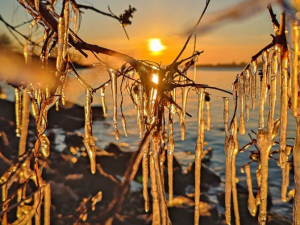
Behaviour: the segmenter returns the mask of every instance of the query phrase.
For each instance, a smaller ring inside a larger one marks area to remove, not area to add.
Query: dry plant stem
[[[96,172],[96,156],[94,138],[92,132],[92,113],[91,108],[92,94],[92,90],[88,89],[86,89],[86,95],[85,114],[85,127],[84,144],[89,157],[90,163],[90,167],[92,175],[93,174]]]
[[[111,70],[109,73],[111,81],[111,87],[113,99],[113,120],[115,128],[115,139],[118,140],[120,139],[120,134],[118,129],[117,112],[117,77],[115,72]]]
[[[50,225],[50,216],[51,200],[51,191],[50,184],[48,184],[45,186],[44,195],[44,225]]]
[[[232,184],[232,190],[233,202],[235,217],[235,221],[236,225],[238,225],[240,224],[240,220],[238,203],[238,199],[236,185],[236,156],[238,153],[239,149],[237,135],[237,128],[236,130],[237,124],[237,119],[235,116],[234,121],[234,130],[233,134],[234,144],[234,149],[232,157],[232,180],[231,178]]]
[[[161,212],[160,213],[161,221],[163,225],[166,225],[169,220],[168,215],[166,200],[165,195],[164,187],[162,178],[160,165],[158,161],[154,160],[155,172],[157,184],[159,192],[160,208]]]
[[[298,92],[298,80],[299,64],[298,60],[299,54],[299,29],[298,22],[295,20],[293,24],[293,41],[294,39],[293,47],[294,47],[292,51],[293,51],[291,76],[291,87],[292,91],[291,100],[291,109],[293,116],[297,116],[297,112]]]
[[[2,211],[6,213],[3,214],[2,220],[2,224],[5,225],[7,224],[7,213],[6,211],[8,207],[8,204],[6,203],[8,192],[7,188],[7,184],[3,184],[2,187],[2,200],[3,204],[2,207]]]
[[[280,167],[283,168],[285,167],[285,164],[287,160],[286,147],[286,131],[287,127],[288,99],[287,87],[288,79],[288,58],[287,54],[288,54],[287,50],[282,51],[282,55],[281,64],[282,62],[281,71],[281,96],[280,119],[280,123],[279,152],[279,159]]]
[[[242,74],[240,74],[238,81],[238,88],[239,106],[240,113],[239,122],[239,132],[241,135],[245,134],[245,129],[244,112],[244,94],[245,96],[244,87],[244,75]]]
[[[145,211],[148,212],[149,210],[149,198],[148,189],[149,165],[149,154],[150,146],[146,146],[143,150],[143,159],[142,163],[143,177],[143,189],[144,205]]]
[[[228,125],[229,109],[228,98],[223,98],[224,102],[224,117],[225,137],[225,142],[224,149],[226,158],[225,165],[225,171],[226,169],[225,178],[225,214],[226,224],[231,224],[231,206],[232,186],[232,180],[231,182],[232,176],[232,171],[231,167],[232,161],[232,153],[234,146],[234,142],[232,134],[231,134],[229,138]]]
[[[160,172],[159,163],[159,159],[160,151],[159,153],[160,143],[160,132],[157,131],[153,133],[152,140],[152,146],[154,165],[154,170],[156,183],[158,191],[158,201],[160,205],[159,210],[160,208],[160,216],[161,224],[165,224],[166,220],[166,216],[165,209],[166,211],[165,200],[163,194],[162,184]]]
[[[233,143],[233,139],[231,136],[228,141],[226,153],[225,170],[226,170],[225,177],[225,214],[226,224],[231,224],[231,205],[232,187],[232,166],[231,168],[232,162],[232,149],[229,149],[233,147],[232,144],[235,144]],[[231,151],[231,156],[230,154]]]
[[[151,184],[151,188],[153,200],[153,207],[152,224],[155,225],[161,225],[160,210],[159,197],[157,184],[155,170],[154,162],[154,158],[153,154],[150,154],[150,170]]]
[[[205,97],[204,89],[202,89],[204,88],[198,89],[198,133],[195,151],[195,209],[194,224],[197,225],[199,224],[200,212],[200,207],[199,209],[200,203],[200,190],[201,170],[201,156],[203,151],[204,137],[204,128],[205,124],[204,123],[203,112]]]
[[[299,225],[300,223],[300,116],[297,116],[296,119],[296,126],[297,124],[296,131],[296,137],[294,145],[293,153],[294,171],[295,189],[295,193],[293,207],[293,224],[295,225]]]
[[[21,133],[21,92],[19,88],[15,88],[15,106],[16,122],[16,136],[19,137],[20,137]]]
[[[246,164],[245,167],[245,171],[247,180],[248,192],[249,192],[248,197],[248,209],[250,213],[253,217],[256,215],[257,209],[256,200],[253,193],[252,184],[251,173],[250,169],[250,165],[248,164]]]
[[[169,201],[171,202],[173,198],[173,164],[174,150],[175,146],[173,132],[173,117],[175,113],[175,107],[172,103],[169,112],[169,122],[168,120],[169,126],[168,147],[167,162],[168,160],[168,178],[169,196]],[[174,102],[176,99],[176,95],[175,88],[173,92],[172,91],[172,95]]]
[[[268,140],[267,131],[266,133],[263,129],[259,129],[257,133],[257,144],[260,151],[261,168],[260,173],[261,171],[261,178],[260,195],[260,199],[261,201],[259,209],[259,223],[263,225],[266,224],[267,220],[267,205],[268,185],[268,167],[269,153],[271,148],[273,144],[273,140]]]

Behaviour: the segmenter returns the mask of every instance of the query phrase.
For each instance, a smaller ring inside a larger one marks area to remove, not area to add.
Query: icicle
[[[174,150],[174,146],[173,129],[173,116],[171,115],[169,115],[169,132],[168,149],[168,153],[167,157],[168,163],[168,176],[169,198],[169,202],[171,202],[173,198],[173,164]]]
[[[64,41],[65,23],[63,17],[59,17],[58,22],[58,32],[57,53],[56,66],[57,70],[61,71],[61,67],[63,63],[63,57],[64,45]]]
[[[234,149],[232,157],[232,180],[231,178],[232,186],[232,190],[233,202],[235,218],[235,224],[238,225],[240,224],[240,220],[238,203],[238,199],[236,185],[236,156],[238,153],[239,149],[237,135],[237,117],[234,117],[234,125],[233,134],[234,144]]]
[[[44,197],[44,225],[50,225],[50,216],[51,200],[51,189],[50,184],[48,184],[45,186]]]
[[[90,160],[90,164],[91,172],[93,175],[96,171],[96,156],[94,138],[92,132],[92,113],[91,109],[92,95],[92,90],[88,89],[86,89],[86,103],[84,109],[85,107],[85,127],[84,144],[86,148]]]
[[[126,123],[126,120],[124,116],[122,114],[122,124],[124,131],[125,136],[127,137],[128,135]]]
[[[293,223],[298,225],[299,223],[300,225],[300,118],[298,115],[296,118],[296,136],[293,151],[294,174],[295,188],[295,193],[293,205]]]
[[[264,129],[264,104],[263,93],[264,95],[263,79],[262,74],[259,75],[261,75],[260,80],[259,98],[259,124],[258,128],[260,129]]]
[[[245,171],[247,179],[248,193],[248,209],[250,213],[253,217],[256,215],[257,209],[256,200],[253,194],[252,185],[251,173],[250,169],[250,165],[248,164],[246,164],[245,167]]]
[[[27,42],[24,46],[23,50],[23,54],[26,65],[28,62],[28,54],[29,56],[28,48],[29,44]]]
[[[274,118],[275,107],[276,99],[276,84],[278,67],[277,52],[278,51],[274,51],[271,58],[271,67],[270,86],[270,108],[268,118],[268,138],[271,139],[272,139],[273,134]]]
[[[39,1],[41,0],[34,0],[35,7],[36,11],[39,11]]]
[[[281,54],[283,54],[281,62],[282,63],[281,70],[281,90],[280,117],[280,128],[279,147],[279,159],[280,167],[283,168],[285,167],[285,164],[287,160],[286,151],[285,152],[286,146],[286,135],[287,123],[288,103],[287,87],[288,69],[288,62],[287,51],[286,51]]]
[[[252,107],[253,111],[255,109],[256,101],[256,83],[257,67],[257,60],[255,60],[251,62],[250,71],[251,69],[251,76],[252,74],[250,81],[251,79],[251,93],[252,103]]]
[[[70,10],[69,6],[70,0],[65,0],[64,3],[64,10],[63,14],[64,20],[63,40],[64,38],[63,49],[63,59],[64,61],[66,57],[68,52],[68,34],[69,28],[70,14]]]
[[[139,113],[139,117],[141,129],[140,134],[141,132],[141,138],[143,135],[144,130],[145,132],[145,128],[144,113],[144,93],[142,84],[139,84],[138,86],[139,102],[140,100],[139,108],[140,106]]]
[[[103,197],[102,192],[103,191],[99,191],[93,198],[92,196],[91,203],[92,201],[91,207],[92,205],[92,211],[95,211],[95,206],[98,202],[102,201],[102,195]]]
[[[267,205],[268,185],[268,167],[269,153],[271,148],[273,144],[273,139],[271,140],[268,139],[268,133],[263,129],[259,129],[257,133],[257,145],[260,151],[260,161],[261,167],[260,171],[261,175],[260,198],[261,204],[260,203],[259,214],[259,223],[262,224],[266,224],[267,216]]]
[[[7,199],[8,192],[7,188],[7,184],[2,184],[2,200],[3,204],[2,207],[2,211],[5,211],[6,210],[8,206],[5,202]],[[7,213],[4,213],[3,217],[2,218],[2,224],[7,224]]]
[[[155,112],[157,109],[157,108],[156,104],[158,96],[158,92],[156,88],[152,88],[150,94],[149,105],[149,109],[148,109],[150,117],[148,117],[148,120],[150,120],[150,123],[153,124],[155,120]],[[159,79],[158,75],[154,73],[153,75],[152,73],[152,82],[158,85]]]
[[[114,71],[110,70],[109,73],[111,81],[111,87],[113,99],[113,118],[115,129],[115,139],[118,140],[120,139],[120,134],[118,129],[117,112],[117,77]]]
[[[34,215],[35,219],[35,223],[33,224],[38,225],[42,224],[41,223],[41,208],[40,197],[40,193],[39,191],[35,193],[34,196],[34,208],[35,212]]]
[[[15,88],[15,107],[16,123],[16,136],[19,137],[20,137],[21,133],[21,92],[19,88]]]
[[[143,190],[144,204],[145,212],[148,212],[149,210],[149,200],[148,189],[149,165],[149,149],[150,151],[149,138],[148,140],[148,144],[143,150],[143,159],[142,163],[143,175]]]
[[[101,89],[100,87],[101,100],[102,104],[103,116],[105,119],[107,116],[107,108],[105,98],[105,87],[104,85]]]
[[[55,107],[56,111],[59,111],[59,101],[58,99],[55,103]]]
[[[232,154],[235,143],[234,145],[234,142],[232,134],[229,138],[228,124],[229,112],[229,104],[228,98],[223,98],[224,102],[224,112],[223,116],[224,118],[225,138],[224,150],[226,158],[225,163],[225,210],[225,214],[226,224],[231,224],[231,209],[232,181],[231,183],[232,175],[232,171],[231,167],[232,161]]]
[[[196,63],[198,60],[198,56],[196,56],[194,57],[194,61],[193,70],[194,68],[193,75],[193,81],[195,82],[197,74],[197,67]]]
[[[169,126],[168,145],[168,151],[167,158],[168,164],[167,162],[168,168],[168,178],[169,196],[169,202],[171,202],[173,198],[173,167],[174,147],[173,127],[173,117],[175,113],[175,108],[174,104],[171,104],[169,112],[169,121],[168,119]],[[176,93],[175,88],[172,93],[172,98],[175,102],[176,100]]]
[[[64,84],[62,89],[61,96],[61,101],[62,105],[65,105],[65,84]]]
[[[152,224],[155,225],[161,225],[161,219],[160,210],[159,197],[157,184],[155,170],[154,162],[154,158],[153,154],[150,153],[150,172],[151,182],[151,186],[153,201],[153,209]]]
[[[143,136],[144,127],[143,116],[143,109],[141,95],[140,90],[141,92],[140,88],[143,88],[139,85],[135,85],[133,89],[134,93],[134,99],[136,104],[137,114],[137,123],[139,127],[139,137],[142,138]]]
[[[245,129],[244,112],[244,75],[242,74],[240,74],[238,81],[238,91],[239,107],[240,111],[239,126],[239,132],[241,135],[245,134]]]
[[[47,158],[48,156],[49,158],[50,152],[50,142],[48,138],[45,134],[44,134],[40,136],[41,148],[41,152],[43,155],[43,156]]]
[[[199,209],[200,203],[200,189],[201,169],[201,157],[203,149],[204,139],[204,125],[203,112],[205,97],[204,89],[202,88],[198,90],[198,133],[195,151],[195,210],[194,225],[199,224],[200,212],[200,207]]]
[[[48,85],[47,85],[45,89],[45,97],[46,99],[50,97],[50,93]]]
[[[282,178],[281,195],[281,200],[284,202],[286,202],[290,200],[291,199],[286,197],[287,193],[287,189],[289,185],[289,179],[290,165],[288,161],[286,164],[285,162],[285,168],[282,169]]]
[[[26,142],[27,138],[29,121],[30,107],[30,97],[27,91],[28,91],[27,88],[23,91],[23,95],[22,112],[22,126],[21,128],[22,132],[20,137],[19,148],[19,156],[23,155],[26,151]]]
[[[78,9],[74,9],[74,32],[77,33],[78,29],[78,22],[79,10]]]
[[[161,170],[159,161],[160,151],[161,141],[160,136],[161,138],[161,132],[159,131],[155,131],[153,136],[152,137],[152,143],[153,157],[156,180],[158,191],[158,196],[160,207],[160,214],[161,224],[166,224],[167,219],[168,221],[168,216],[166,202],[164,193],[165,193],[161,174]]]
[[[256,176],[258,188],[258,191],[256,197],[256,204],[257,206],[260,205],[261,202],[260,197],[261,177],[261,164],[259,161],[257,164]]]
[[[225,138],[226,141],[224,142],[227,142],[225,146],[225,154],[226,158],[225,165],[225,214],[226,224],[231,224],[231,206],[232,186],[232,178],[233,180],[232,173],[232,159],[233,149],[235,144],[232,136],[228,137]]]
[[[224,120],[225,136],[226,137],[228,138],[229,136],[228,124],[229,116],[229,100],[226,96],[224,99],[223,97],[224,107],[224,111],[223,116]]]
[[[210,124],[211,120],[210,113],[210,98],[208,94],[206,92],[205,96],[206,110],[206,121],[207,123],[206,130],[208,130],[209,132],[210,128]]]
[[[183,87],[182,90],[182,109],[180,117],[181,134],[181,140],[185,140],[185,124],[186,108],[187,102],[189,90],[189,87]],[[183,78],[184,82],[185,81],[184,83],[186,83],[186,78]]]
[[[167,223],[169,220],[167,208],[165,194],[164,186],[163,181],[163,179],[161,175],[161,170],[160,165],[157,160],[154,159],[155,172],[157,177],[156,179],[157,181],[160,204],[161,213],[161,219],[162,225],[167,225]]]
[[[293,28],[293,36],[294,43],[292,63],[291,76],[291,87],[292,91],[291,100],[291,109],[293,116],[297,116],[298,112],[297,113],[298,104],[297,106],[298,100],[298,81],[299,65],[298,61],[299,59],[299,31],[298,22],[296,21],[294,21]]]
[[[250,73],[248,69],[245,72],[244,70],[245,86],[245,105],[246,117],[247,121],[249,121],[249,117],[250,101]]]

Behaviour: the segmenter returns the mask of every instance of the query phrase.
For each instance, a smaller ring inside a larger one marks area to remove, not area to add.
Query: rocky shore
[[[84,126],[84,110],[82,106],[68,102],[65,106],[60,106],[59,112],[53,107],[48,113],[48,129],[46,133],[51,143],[51,152],[49,158],[40,157],[40,164],[43,168],[42,178],[51,185],[51,224],[61,225],[66,224],[103,224],[101,214],[113,199],[116,186],[120,184],[132,153],[124,152],[114,143],[109,144],[105,149],[97,149],[97,174],[91,175],[89,167],[89,161],[84,148],[82,134],[76,131]],[[172,224],[193,224],[194,216],[194,167],[192,163],[187,171],[183,172],[182,167],[174,157],[174,200],[168,204],[168,211]],[[224,192],[217,192],[216,189],[224,188],[222,179],[203,162],[201,172],[201,191],[200,224],[224,224]],[[15,116],[14,103],[0,98],[0,176],[8,169],[12,163],[16,163],[18,159],[18,149],[19,139],[15,135]],[[151,224],[152,204],[151,194],[150,195],[150,211],[145,213],[142,191],[142,167],[140,166],[134,181],[131,182],[131,187],[122,206],[121,212],[115,215],[111,224]],[[237,184],[241,224],[249,225],[256,224],[257,218],[251,216],[248,210],[247,203],[248,193],[247,188]],[[268,224],[275,225],[285,225],[292,224],[291,220],[270,211],[268,218]],[[36,137],[34,117],[31,117],[27,142],[27,149],[33,148]],[[57,128],[61,128],[65,133],[64,145],[68,146],[60,152],[54,142]],[[96,194],[102,191],[102,200],[93,206],[87,202]],[[103,120],[100,107],[93,107],[93,120]],[[12,209],[8,214],[8,218],[11,222],[15,220],[16,209]],[[167,172],[165,167],[164,176],[166,192],[168,185]],[[272,208],[272,198],[268,196],[268,208]],[[82,222],[82,208],[87,219]],[[17,186],[12,186],[11,191],[16,190]],[[232,214],[233,222],[235,216]],[[149,194],[151,192],[149,185]]]

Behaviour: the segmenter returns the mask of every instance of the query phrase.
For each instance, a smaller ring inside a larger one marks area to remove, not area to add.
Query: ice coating
[[[198,132],[196,145],[195,152],[195,212],[194,223],[195,225],[199,224],[200,212],[199,214],[200,198],[200,189],[201,169],[201,155],[203,151],[204,137],[204,128],[205,124],[204,123],[203,112],[205,97],[204,89],[202,89],[204,88],[198,89]]]

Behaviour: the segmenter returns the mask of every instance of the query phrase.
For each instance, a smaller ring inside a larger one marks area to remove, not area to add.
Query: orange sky
[[[91,11],[87,11],[83,14],[81,28],[78,35],[87,42],[105,47],[128,54],[138,59],[146,59],[151,60],[165,64],[172,62],[182,47],[187,37],[186,31],[195,24],[204,6],[204,0],[188,0],[184,1],[176,0],[167,0],[161,1],[157,0],[147,1],[134,0],[126,1],[109,0],[93,1],[85,1],[79,3],[91,5],[104,11],[108,11],[107,6],[109,5],[112,11],[118,15],[128,8],[129,3],[137,9],[132,20],[132,25],[127,27],[127,31],[130,37],[130,41],[128,41],[122,29],[116,20],[102,16]],[[270,33],[273,33],[269,15],[267,9],[243,20],[235,21],[221,25],[209,32],[202,35],[197,33],[197,50],[201,51],[204,50],[204,54],[199,57],[199,64],[205,64],[210,63],[214,64],[219,63],[225,63],[249,61],[252,55],[254,54],[271,41]],[[17,24],[30,18],[23,8],[22,8],[14,1],[0,0],[1,7],[0,14],[9,22]],[[242,1],[240,0],[212,0],[203,21],[210,17],[213,12],[218,12]],[[161,54],[154,54],[149,51],[149,40],[153,38],[159,38],[165,47]],[[188,56],[192,53],[193,45],[192,40],[184,56]],[[96,62],[95,57],[90,56],[82,61],[88,63]],[[0,33],[7,33],[6,28],[0,23]],[[27,25],[20,30],[25,33],[30,30]],[[276,14],[280,15],[280,9],[277,7],[274,8]],[[99,56],[103,59],[108,58],[104,56]]]

